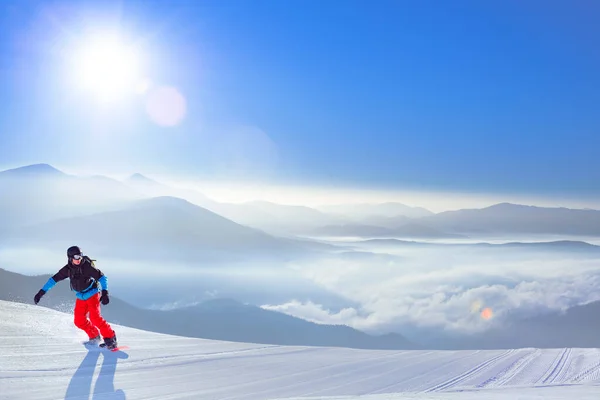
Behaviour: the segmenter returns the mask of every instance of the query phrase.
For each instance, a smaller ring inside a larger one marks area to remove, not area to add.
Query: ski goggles
[[[74,255],[72,258],[75,260],[79,260],[82,259],[82,255]]]

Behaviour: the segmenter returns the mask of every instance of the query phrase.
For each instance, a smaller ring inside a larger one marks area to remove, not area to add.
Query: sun
[[[139,55],[133,46],[129,45],[115,34],[105,34],[105,35],[88,38],[75,50],[73,55],[74,77],[78,86],[90,93],[99,100],[105,102],[113,102],[137,91],[142,81],[140,71],[140,62]]]

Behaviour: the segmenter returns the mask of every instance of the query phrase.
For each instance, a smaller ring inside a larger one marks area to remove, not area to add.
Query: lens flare
[[[471,312],[474,313],[479,313],[482,307],[483,306],[481,301],[479,300],[475,300],[471,305]]]
[[[481,311],[481,318],[487,320],[491,319],[493,317],[493,313],[491,308],[487,307]]]
[[[176,126],[184,119],[187,107],[185,97],[174,87],[163,86],[150,91],[146,99],[146,111],[150,119],[157,124],[163,126]]]

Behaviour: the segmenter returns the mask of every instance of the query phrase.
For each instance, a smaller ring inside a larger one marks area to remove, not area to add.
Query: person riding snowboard
[[[76,301],[74,309],[74,324],[87,333],[89,340],[86,344],[97,344],[103,339],[107,349],[113,349],[117,347],[117,339],[114,331],[109,324],[100,314],[100,302],[104,305],[110,304],[107,287],[107,277],[95,266],[93,261],[88,256],[84,255],[78,245],[67,248],[68,263],[52,276],[33,298],[36,305],[44,295],[60,281],[69,278],[71,289],[76,292]],[[86,317],[89,312],[89,319]]]

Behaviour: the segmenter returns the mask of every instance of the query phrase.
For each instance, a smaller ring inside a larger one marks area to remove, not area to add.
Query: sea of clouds
[[[528,317],[600,300],[600,255],[553,251],[549,252],[501,248],[474,249],[467,247],[440,246],[393,250],[384,260],[380,256],[349,258],[330,257],[309,265],[291,265],[303,277],[361,306],[331,310],[317,301],[299,301],[293,299],[283,304],[265,304],[262,308],[278,311],[318,323],[329,324],[345,324],[369,333],[401,332],[409,327],[440,330],[455,334],[465,334],[481,332],[509,319]]]

